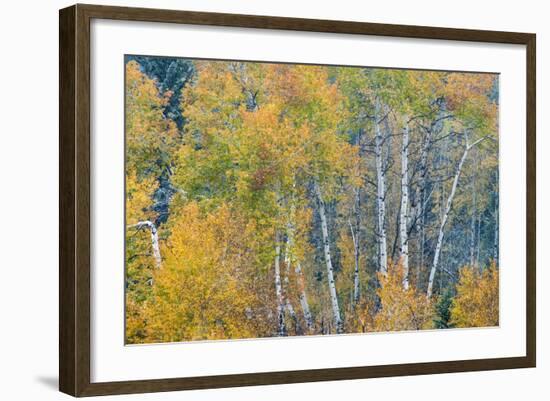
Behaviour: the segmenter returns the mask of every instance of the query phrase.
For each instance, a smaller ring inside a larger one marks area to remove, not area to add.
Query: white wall
[[[57,105],[58,9],[72,3],[59,0],[36,1],[3,2],[0,23],[2,52],[0,58],[0,227],[0,396],[7,400],[53,400],[67,397],[57,392],[57,168]],[[348,0],[326,1],[273,0],[266,2],[239,0],[189,0],[118,1],[114,4],[120,5],[302,17],[533,32],[538,34],[538,169],[539,173],[538,272],[538,369],[441,375],[200,391],[119,397],[115,399],[165,400],[263,400],[340,400],[352,396],[356,399],[454,400],[477,399],[513,400],[518,399],[541,400],[548,398],[546,382],[550,376],[550,348],[546,347],[544,335],[549,322],[545,314],[550,297],[542,292],[546,274],[541,254],[550,237],[542,230],[545,223],[550,224],[548,211],[542,206],[550,201],[543,172],[550,169],[548,128],[550,120],[544,112],[549,108],[549,59],[550,27],[543,1],[478,1],[464,0],[451,2],[392,0],[373,2]]]

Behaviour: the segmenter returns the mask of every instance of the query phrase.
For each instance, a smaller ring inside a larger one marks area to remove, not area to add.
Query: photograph
[[[3,94],[0,148],[2,265],[0,364],[5,379],[0,386],[0,401],[88,399],[142,401],[338,401],[344,398],[387,401],[546,401],[550,363],[550,347],[544,347],[544,328],[549,329],[550,296],[545,295],[545,244],[550,238],[550,193],[544,171],[550,171],[549,112],[550,26],[543,2],[460,2],[446,8],[440,0],[367,2],[352,0],[326,1],[174,0],[74,3],[65,0],[5,2],[1,31],[4,62],[0,62]]]
[[[499,74],[490,72],[406,69],[383,66],[322,65],[242,60],[221,60],[125,54],[124,59],[125,161],[125,345],[179,342],[376,333],[499,326]]]

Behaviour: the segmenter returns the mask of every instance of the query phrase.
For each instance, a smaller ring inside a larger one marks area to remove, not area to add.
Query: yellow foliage
[[[220,135],[226,135],[239,124],[239,109],[243,109],[243,104],[246,98],[241,86],[235,76],[230,67],[239,63],[213,62],[202,62],[196,61],[197,78],[193,85],[186,87],[183,94],[181,105],[184,117],[188,119],[186,130],[191,133],[200,132],[200,137],[196,140],[205,148]]]
[[[376,315],[376,310],[375,303],[370,299],[361,299],[359,303],[355,307],[352,313],[346,315],[345,323],[346,331],[354,333],[365,333],[374,331],[375,324],[374,320]]]
[[[494,260],[490,266],[484,269],[480,272],[478,268],[466,266],[460,270],[460,275],[459,282],[457,286],[457,294],[452,303],[451,312],[451,323],[456,327],[485,327],[498,326],[499,322],[499,272]]]
[[[380,299],[381,308],[374,318],[374,331],[392,331],[415,330],[429,329],[433,327],[433,322],[434,310],[430,300],[422,293],[417,293],[414,287],[410,286],[406,291],[403,287],[403,265],[399,262],[394,265],[390,262],[387,276],[379,273],[380,287],[377,292]]]
[[[143,303],[150,296],[151,290],[150,282],[156,264],[151,250],[151,235],[148,229],[138,229],[134,227],[126,228],[126,244],[125,248],[126,266],[126,338],[128,342],[132,343],[143,337],[145,323],[143,309]],[[139,179],[134,171],[127,171],[126,180],[126,226],[132,226],[140,221],[146,220],[155,221],[156,214],[151,208],[153,195],[158,186],[157,181],[152,177],[146,177]]]
[[[142,342],[145,336],[145,329],[146,323],[142,305],[136,300],[136,295],[127,291],[125,297],[126,301],[125,306],[126,306],[125,315],[125,335],[126,343],[133,344]]]
[[[126,64],[126,109],[125,114],[126,144],[126,160],[127,168],[137,172],[139,177],[157,171],[162,164],[167,164],[166,156],[169,148],[177,139],[177,128],[173,121],[165,118],[163,114],[163,108],[166,104],[167,98],[162,97],[157,88],[154,81],[141,72],[137,62],[133,61]]]
[[[131,225],[135,224],[139,221],[153,219],[153,213],[149,209],[152,204],[152,196],[158,187],[158,183],[153,177],[149,177],[139,180],[134,172],[128,172],[126,176],[126,224]]]
[[[257,235],[254,224],[244,221],[224,205],[206,215],[202,214],[196,203],[188,203],[175,218],[176,222],[171,228],[172,234],[164,250],[165,259],[162,268],[155,272],[152,299],[145,305],[146,342],[172,342],[176,341],[259,337],[271,334],[268,307],[272,294],[268,291],[258,293],[255,288],[266,288],[267,273],[258,267],[257,252],[260,246],[261,236]]]

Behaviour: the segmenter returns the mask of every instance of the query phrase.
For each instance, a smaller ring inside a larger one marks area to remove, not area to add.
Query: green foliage
[[[435,305],[435,309],[434,328],[438,329],[442,329],[451,328],[455,326],[451,323],[451,308],[453,300],[453,293],[450,289],[446,289],[440,296]]]

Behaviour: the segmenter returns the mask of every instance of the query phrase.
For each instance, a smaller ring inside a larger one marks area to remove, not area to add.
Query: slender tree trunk
[[[420,256],[420,262],[416,268],[416,285],[418,289],[420,281],[420,275],[421,271],[424,267],[425,251],[425,214],[426,191],[428,167],[428,155],[431,145],[431,139],[432,131],[430,128],[425,134],[422,147],[421,160],[421,165],[420,169],[421,173],[420,180],[420,192],[418,210],[418,216],[420,223],[420,238],[419,242]]]
[[[351,221],[349,223],[354,245],[354,279],[353,283],[354,287],[352,305],[353,310],[358,303],[360,298],[360,274],[359,270],[360,254],[360,243],[361,221],[361,188],[354,188],[354,201],[353,210],[355,218],[355,228]],[[357,137],[356,145],[360,148],[361,146],[361,136],[362,131],[360,130]]]
[[[433,289],[433,283],[438,265],[444,235],[444,231],[448,218],[452,203],[456,190],[463,165],[468,153],[468,149],[467,147],[461,158],[455,174],[451,191],[448,197],[444,213],[441,222],[439,230],[438,238],[435,251],[433,264],[431,269],[428,283],[427,296],[431,297]]]
[[[295,271],[300,303],[306,325],[307,331],[311,331],[313,327],[313,321],[307,298],[305,281],[300,262],[293,256],[294,236],[294,228],[293,221],[295,214],[295,208],[292,203],[291,210],[291,220],[287,226],[287,238],[285,252],[285,261],[287,270],[287,274],[285,280],[287,284],[292,262],[295,262]],[[289,302],[287,308],[292,317],[294,310]],[[292,312],[289,311],[291,307]]]
[[[360,219],[360,189],[354,189],[355,193],[354,208],[353,208],[355,219],[355,226],[353,222],[352,224],[351,217],[348,221],[354,247],[354,274],[353,283],[354,289],[353,293],[352,306],[355,307],[359,301],[360,295],[360,280],[359,271],[360,249],[359,245]]]
[[[128,226],[128,228],[134,228],[138,229],[147,228],[150,230],[151,238],[151,244],[156,267],[160,269],[162,261],[159,244],[158,233],[157,229],[154,223],[150,221],[146,220],[147,221],[141,221],[135,224]]]
[[[360,258],[358,239],[358,232],[355,232],[351,220],[349,223],[351,235],[352,235],[352,239],[354,246],[354,283],[353,300],[352,305],[354,306],[358,304],[360,294],[359,279],[359,256]]]
[[[409,217],[408,214],[409,192],[408,171],[408,158],[409,136],[409,130],[408,126],[403,127],[401,155],[401,204],[399,233],[400,241],[400,258],[403,270],[403,287],[408,290],[409,284],[409,265],[408,242],[408,233],[407,229]]]
[[[420,282],[420,277],[421,269],[424,269],[425,257],[425,216],[424,207],[423,205],[420,217],[420,262],[416,269],[416,282],[415,284],[417,288],[419,288]],[[422,197],[422,203],[424,203],[425,192],[423,190]]]
[[[294,309],[288,297],[286,297],[284,303],[285,301],[285,307],[294,325],[294,329],[296,334],[300,334],[301,333],[301,329],[299,326],[298,322],[298,318]]]
[[[324,253],[326,265],[330,296],[332,306],[333,318],[337,333],[342,333],[343,328],[338,301],[335,283],[330,247],[330,240],[325,210],[325,206],[320,187],[318,182],[314,182],[314,186],[315,192],[318,199],[319,207],[319,216],[320,214],[322,232]]]
[[[471,149],[486,138],[482,137],[470,145],[467,145],[460,160],[456,170],[450,194],[447,199],[446,205],[441,222],[432,266],[428,282],[427,295],[428,299],[432,296],[433,288],[433,284],[438,265],[442,245],[444,236],[444,232],[451,208],[453,200],[461,173],[463,165]]]
[[[386,215],[385,206],[385,182],[386,182],[382,151],[383,139],[380,124],[380,105],[378,99],[375,104],[375,119],[374,123],[375,131],[375,153],[376,161],[377,183],[377,209],[378,231],[377,236],[378,242],[379,264],[379,270],[383,275],[387,274],[387,242],[385,226],[385,219]]]
[[[285,246],[285,256],[284,254],[285,270],[283,296],[285,303],[285,307],[294,323],[294,327],[297,333],[301,332],[301,328],[299,327],[298,320],[297,316],[289,296],[289,290],[290,284],[289,280],[291,267],[292,263],[292,249],[291,251],[292,244],[291,231],[290,227],[287,231],[287,236]]]
[[[277,301],[277,320],[278,328],[277,326],[278,335],[282,336],[286,335],[285,315],[284,302],[282,290],[281,274],[280,265],[280,247],[279,238],[277,234],[276,238],[275,257],[274,265],[275,267],[275,285]]]
[[[313,329],[313,319],[310,310],[305,288],[305,281],[301,265],[298,261],[296,264],[295,270],[297,277],[298,284],[299,290],[299,296],[301,307],[303,312],[304,318],[308,332]]]

